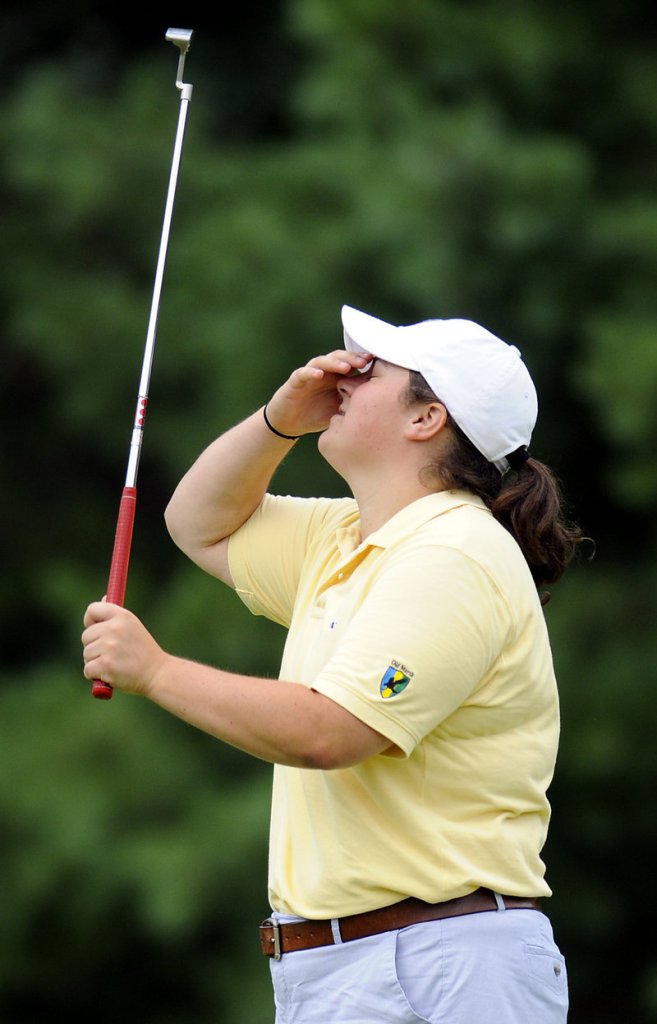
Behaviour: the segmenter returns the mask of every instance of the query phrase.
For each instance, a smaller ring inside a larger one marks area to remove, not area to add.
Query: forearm
[[[308,726],[301,729],[300,724],[311,712],[309,705],[313,693],[301,685],[272,679],[242,676],[168,655],[145,694],[151,701],[182,720],[224,742],[261,759],[301,767],[310,767],[309,739],[315,731]]]
[[[178,484],[165,512],[167,528],[176,544],[188,554],[210,547],[231,534],[247,520],[260,503],[275,471],[294,443],[280,438],[269,430],[260,409],[214,441],[200,456]]]
[[[329,769],[350,766],[389,747],[389,741],[329,698],[302,684],[234,674],[182,659],[166,653],[157,643],[138,618],[126,608],[107,602],[94,602],[86,609],[82,636],[84,671],[86,679],[99,679],[116,689],[143,696],[179,718],[224,742],[261,759],[295,767]]]
[[[275,470],[295,442],[279,435],[268,427],[261,408],[255,413],[220,437],[204,451],[178,485],[165,513],[167,526],[176,544],[192,557],[228,537],[247,520],[262,500]],[[304,367],[297,368],[287,381],[273,395],[267,405],[270,422],[283,434],[299,436],[324,430],[341,402],[336,386],[340,377],[366,364],[367,356],[340,350],[312,360]]]
[[[388,741],[328,698],[301,684],[235,674],[166,655],[144,694],[154,703],[191,725],[234,747],[268,762],[309,769],[330,769],[349,766],[390,746]]]

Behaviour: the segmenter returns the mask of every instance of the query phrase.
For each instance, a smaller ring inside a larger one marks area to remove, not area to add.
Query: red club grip
[[[107,600],[114,604],[123,605],[126,586],[136,505],[136,487],[125,486],[122,493],[117,520],[114,544],[107,589]],[[106,700],[111,699],[113,692],[112,687],[100,680],[93,680],[91,690],[92,696],[98,699]]]

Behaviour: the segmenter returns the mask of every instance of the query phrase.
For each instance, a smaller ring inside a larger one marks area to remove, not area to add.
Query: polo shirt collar
[[[459,507],[467,505],[489,512],[483,500],[469,492],[461,490],[447,490],[429,494],[404,507],[368,537],[365,546],[386,548],[401,538],[408,535],[430,520]],[[346,558],[360,546],[359,520],[355,524],[337,531],[336,539],[341,555]]]

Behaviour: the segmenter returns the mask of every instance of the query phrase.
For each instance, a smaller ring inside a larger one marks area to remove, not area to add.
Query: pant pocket
[[[524,950],[528,968],[531,976],[539,982],[556,991],[566,991],[568,986],[565,959],[557,950],[536,945],[525,944]]]

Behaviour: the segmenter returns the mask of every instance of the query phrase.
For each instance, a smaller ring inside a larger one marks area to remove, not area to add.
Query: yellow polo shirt
[[[275,766],[270,835],[269,897],[273,909],[309,918],[339,917],[390,904],[412,895],[433,903],[459,896],[481,886],[522,897],[550,895],[540,854],[546,836],[550,810],[546,794],[554,770],[559,730],[558,698],[547,631],[537,591],[518,545],[478,498],[465,492],[451,491],[428,495],[407,506],[361,544],[357,506],[353,499],[310,499],[267,495],[252,517],[229,539],[229,563],[238,594],[254,614],[266,615],[289,629],[279,676],[327,695],[397,745],[393,755],[377,755],[352,768],[325,771]]]

